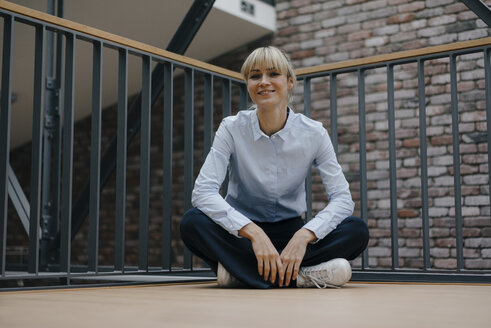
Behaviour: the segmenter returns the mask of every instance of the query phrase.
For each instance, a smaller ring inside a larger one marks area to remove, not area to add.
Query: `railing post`
[[[418,61],[418,86],[419,108],[419,122],[420,144],[421,185],[421,196],[422,206],[421,210],[422,222],[423,253],[424,265],[424,270],[430,269],[429,219],[428,183],[427,153],[426,120],[426,101],[425,80],[424,61],[420,59]]]
[[[488,155],[488,172],[489,180],[488,178],[490,203],[489,204],[491,211],[491,168],[491,151],[491,65],[490,61],[491,57],[491,48],[484,49],[484,57],[485,79],[485,84],[486,106],[487,130]]]
[[[98,272],[99,235],[99,220],[100,198],[100,180],[101,144],[102,110],[102,68],[103,64],[102,47],[102,42],[98,41],[93,41],[93,65],[92,88],[92,106],[91,129],[91,144],[90,167],[90,183],[89,210],[89,233],[88,256],[88,267],[89,271]]]
[[[33,111],[32,138],[31,178],[30,213],[29,253],[28,268],[28,273],[38,273],[39,269],[39,228],[41,212],[40,210],[41,204],[42,159],[42,144],[43,106],[44,83],[45,41],[46,29],[44,25],[37,25],[35,35],[35,52],[34,75]]]
[[[337,109],[337,74],[330,74],[330,118],[331,138],[334,150],[338,157],[338,137],[337,120],[338,116]]]
[[[306,221],[310,221],[312,218],[312,168],[310,165],[305,182],[306,198],[307,210],[305,216]],[[311,79],[307,77],[304,81],[304,115],[310,118],[311,114]]]
[[[358,69],[358,95],[359,117],[359,145],[360,167],[360,197],[361,217],[366,222],[368,218],[367,181],[367,173],[366,150],[366,116],[365,99],[365,73],[363,69]],[[367,269],[369,265],[368,248],[362,253],[362,269]]]
[[[205,74],[204,79],[204,139],[203,160],[205,159],[211,147],[213,139],[213,81],[214,79],[212,74]]]
[[[172,165],[173,159],[173,93],[174,89],[173,82],[173,74],[174,68],[172,63],[168,62],[163,64],[164,73],[163,110],[163,197],[162,240],[162,268],[171,271],[172,235],[172,187],[173,169]]]
[[[62,33],[56,33],[57,38],[56,49],[56,57],[55,59],[56,69],[54,81],[56,85],[56,101],[54,114],[52,116],[52,127],[51,131],[52,137],[51,145],[52,149],[52,157],[51,161],[52,165],[50,182],[51,186],[51,204],[50,209],[51,217],[48,229],[49,234],[48,245],[48,265],[52,263],[56,263],[59,258],[59,248],[53,248],[53,241],[58,238],[59,234],[60,210],[61,193],[62,147],[62,124],[61,119],[62,97],[60,97],[63,68],[63,39],[64,37]],[[58,0],[57,11],[57,17],[63,17],[64,11],[64,0]]]
[[[458,270],[463,270],[463,245],[462,224],[461,185],[460,162],[460,147],[459,124],[458,101],[457,75],[456,62],[456,55],[452,54],[450,57],[450,68],[451,90],[452,121],[452,131],[453,157],[454,179],[455,210],[456,240],[457,266]]]
[[[222,107],[223,117],[226,117],[231,115],[231,81],[227,79],[223,79],[222,82]]]
[[[247,86],[245,83],[241,83],[240,86],[240,104],[239,106],[240,110],[244,110],[248,108],[248,93]]]
[[[128,98],[127,93],[128,63],[128,49],[119,48],[118,71],[118,103],[117,126],[117,135],[116,190],[115,247],[115,270],[124,271],[125,243],[125,226],[126,186],[127,132],[127,104]]]
[[[148,261],[149,217],[150,179],[150,154],[151,132],[151,60],[149,56],[142,56],[142,87],[141,96],[142,102],[141,107],[142,111],[141,116],[141,130],[140,179],[140,205],[139,232],[139,262],[138,269],[148,271]]]
[[[224,79],[222,79],[222,116],[223,118],[227,117],[231,115],[231,84],[230,80]],[[225,197],[228,191],[228,183],[229,179],[227,174],[222,184],[221,189],[221,193],[223,197]]]
[[[194,70],[190,68],[185,68],[185,109],[184,154],[184,210],[187,211],[192,207],[191,200],[194,181]],[[185,246],[184,253],[184,269],[192,269],[192,256],[190,251]]]
[[[8,177],[9,165],[10,143],[11,105],[12,77],[12,61],[13,49],[14,27],[12,16],[4,16],[3,37],[2,68],[2,75],[1,73],[2,84],[0,100],[0,191],[0,272],[1,276],[5,276],[6,247],[7,229],[8,195]]]
[[[391,219],[391,241],[392,263],[392,268],[393,270],[399,267],[398,242],[398,219],[397,196],[397,181],[396,170],[397,172],[396,159],[395,110],[394,101],[394,70],[393,65],[388,64],[386,68],[387,70],[388,115],[388,125],[389,157],[390,181],[390,197]]]
[[[62,194],[61,240],[60,261],[60,267],[61,271],[67,272],[67,278],[69,282],[71,256],[71,241],[72,207],[73,154],[73,145],[74,131],[73,133],[74,119],[75,71],[75,54],[76,36],[73,34],[66,34],[66,46],[64,101],[64,107],[63,111],[64,115],[63,144]]]
[[[53,144],[56,127],[56,120],[59,119],[59,84],[54,75],[54,63],[55,57],[54,50],[54,32],[47,32],[46,39],[46,86],[45,101],[46,105],[45,109],[43,155],[43,174],[42,197],[42,220],[41,225],[42,229],[42,233],[40,249],[41,250],[40,263],[41,267],[45,267],[49,263],[48,254],[48,249],[50,241],[56,235],[58,227],[53,206],[55,194],[52,194],[51,187],[54,186],[52,176],[58,173],[53,170],[52,157],[52,153],[57,151]],[[55,16],[55,0],[48,0],[48,13]]]

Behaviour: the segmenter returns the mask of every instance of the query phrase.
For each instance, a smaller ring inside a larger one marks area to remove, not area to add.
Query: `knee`
[[[206,216],[201,211],[195,208],[192,208],[187,211],[186,212],[181,220],[180,224],[180,228],[181,236],[186,236],[193,233],[198,230],[197,229],[201,222],[203,222],[203,216]]]
[[[349,229],[351,237],[353,241],[358,243],[363,246],[363,249],[368,244],[369,236],[369,232],[367,224],[361,219],[357,217],[348,217],[346,220],[349,225]]]

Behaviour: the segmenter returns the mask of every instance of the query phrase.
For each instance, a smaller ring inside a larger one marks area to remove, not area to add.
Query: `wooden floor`
[[[0,327],[10,328],[21,327],[177,327],[349,327],[447,327],[491,327],[491,285],[385,284],[363,284],[351,283],[340,289],[282,289],[266,290],[220,289],[213,283],[198,284],[180,284],[157,286],[121,287],[0,293]]]

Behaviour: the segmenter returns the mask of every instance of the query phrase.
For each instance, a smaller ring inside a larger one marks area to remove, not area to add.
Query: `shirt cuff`
[[[315,217],[304,225],[303,228],[305,228],[313,232],[315,235],[317,239],[310,243],[316,243],[320,240],[327,236],[330,232],[334,230],[334,229],[327,225],[325,221],[321,218]]]
[[[246,225],[252,222],[252,221],[238,211],[234,209],[233,209],[228,213],[227,214],[227,218],[225,221],[226,229],[233,235],[237,237],[242,238],[242,237],[238,235],[239,230],[243,228]]]

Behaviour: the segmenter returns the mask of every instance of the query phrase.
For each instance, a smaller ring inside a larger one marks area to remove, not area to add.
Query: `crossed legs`
[[[251,242],[245,238],[238,238],[230,234],[198,209],[193,208],[185,213],[180,226],[182,239],[187,247],[195,254],[204,260],[215,273],[219,262],[236,278],[246,285],[253,288],[268,288],[275,287],[268,281],[264,281],[257,271],[257,261],[252,248]],[[312,266],[336,258],[355,259],[366,248],[368,241],[368,229],[364,221],[356,217],[348,217],[339,224],[337,228],[317,243],[308,245],[301,266]],[[300,217],[298,217],[275,223],[256,223],[263,229],[279,252],[281,252],[295,232],[301,228],[304,224]]]

